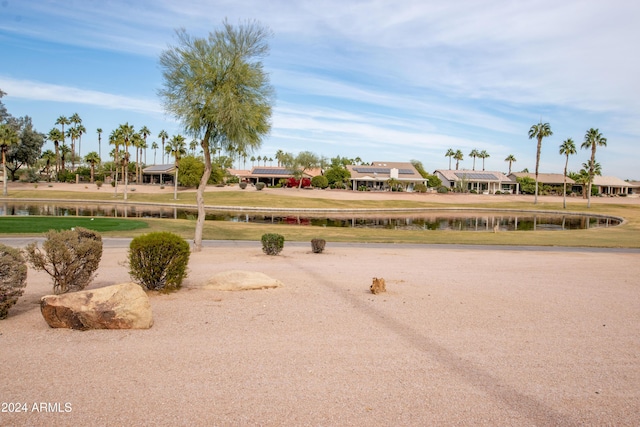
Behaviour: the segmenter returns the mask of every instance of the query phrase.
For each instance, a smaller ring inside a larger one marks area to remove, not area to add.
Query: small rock
[[[386,286],[384,278],[375,278],[374,276],[372,284],[370,287],[370,289],[373,294],[377,294],[381,293],[386,292]]]

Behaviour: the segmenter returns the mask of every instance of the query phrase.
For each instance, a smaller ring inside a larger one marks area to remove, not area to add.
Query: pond
[[[255,223],[264,224],[283,224],[295,226],[341,227],[381,229],[478,231],[522,231],[545,230],[570,230],[617,226],[622,221],[618,218],[590,215],[534,212],[528,211],[470,209],[431,210],[427,209],[406,211],[380,212],[363,211],[310,213],[273,211],[225,211],[207,210],[206,220]],[[36,203],[27,202],[21,203],[0,203],[0,216],[24,216],[28,215],[47,216],[75,216],[193,219],[198,215],[196,209],[189,208],[149,205],[110,204]]]

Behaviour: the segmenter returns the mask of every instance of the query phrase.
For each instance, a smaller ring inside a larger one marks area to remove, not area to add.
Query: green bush
[[[246,190],[247,184],[246,182],[245,182],[240,182],[239,184],[239,188],[244,190],[245,188]]]
[[[268,255],[278,255],[282,251],[284,244],[284,236],[274,233],[269,233],[262,235],[262,251]]]
[[[311,185],[315,188],[319,188],[324,189],[328,187],[329,185],[328,179],[325,176],[319,175],[318,176],[314,176],[311,180]]]
[[[322,253],[324,250],[326,244],[326,240],[322,239],[315,238],[311,240],[311,244],[313,253]]]
[[[437,192],[440,193],[444,194],[449,192],[449,189],[447,187],[443,186],[439,186],[437,189]]]
[[[67,292],[81,290],[88,286],[93,279],[101,259],[103,248],[102,238],[98,232],[80,227],[69,230],[51,230],[45,234],[45,240],[42,245],[42,251],[38,247],[37,242],[30,243],[25,249],[28,262],[37,270],[43,270],[53,278],[53,290],[55,294],[62,294]]]
[[[26,285],[27,269],[26,263],[19,250],[2,244],[0,244],[0,319],[6,318],[9,310],[23,294]]]
[[[425,184],[419,183],[414,186],[414,191],[416,192],[423,193],[427,192],[427,187]]]
[[[265,183],[261,182],[257,182],[255,185],[256,190],[260,191],[265,187]]]
[[[187,269],[190,253],[190,247],[186,240],[176,234],[168,232],[154,232],[136,237],[131,241],[128,255],[129,273],[132,279],[148,290],[172,291],[180,288],[183,279],[187,277]]]

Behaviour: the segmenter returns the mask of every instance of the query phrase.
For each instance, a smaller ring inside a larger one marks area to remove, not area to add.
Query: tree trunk
[[[539,163],[540,159],[541,147],[542,137],[538,138],[537,151],[536,158],[535,179],[535,191],[534,204],[537,204],[538,192],[538,187]]]
[[[566,209],[566,192],[567,176],[568,158],[569,158],[567,153],[566,160],[564,171],[564,177],[563,196],[563,208]]]
[[[203,150],[203,154],[205,166],[204,172],[197,190],[196,197],[197,207],[198,213],[195,230],[194,243],[193,252],[200,252],[202,249],[202,238],[205,219],[204,194],[207,183],[212,171],[212,166],[209,147],[209,141],[211,138],[212,128],[208,126],[201,144]]]

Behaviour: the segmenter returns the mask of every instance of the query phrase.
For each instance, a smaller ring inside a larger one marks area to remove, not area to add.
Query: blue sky
[[[608,139],[608,146],[597,151],[604,175],[640,180],[640,61],[636,45],[640,37],[640,3],[623,0],[538,1],[474,0],[435,1],[427,0],[323,0],[271,0],[0,0],[0,88],[8,94],[1,100],[13,116],[31,115],[37,130],[47,134],[59,116],[79,113],[88,132],[82,137],[82,154],[98,149],[96,128],[103,128],[102,158],[109,150],[103,138],[122,122],[151,129],[150,143],[162,128],[172,135],[183,131],[163,110],[156,92],[163,84],[158,62],[160,52],[175,41],[174,30],[183,26],[192,35],[205,36],[226,18],[233,24],[252,18],[272,29],[271,51],[264,63],[276,92],[272,129],[255,155],[273,157],[278,149],[295,153],[305,149],[330,158],[338,155],[370,161],[399,161],[420,160],[428,171],[448,167],[447,148],[460,149],[466,156],[460,168],[471,169],[474,163],[468,155],[472,149],[487,150],[486,170],[508,170],[505,158],[511,153],[517,158],[513,170],[535,169],[536,141],[527,139],[528,128],[539,121],[549,122],[555,135],[544,140],[539,171],[563,173],[564,161],[557,148],[568,137],[579,147],[588,128],[595,127]],[[569,159],[569,169],[576,172],[590,156],[585,149]],[[147,152],[147,163],[153,163],[152,151]]]

